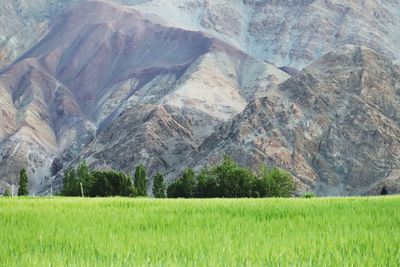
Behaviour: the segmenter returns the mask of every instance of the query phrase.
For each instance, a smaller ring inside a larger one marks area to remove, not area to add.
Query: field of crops
[[[400,197],[386,197],[381,198],[293,199],[191,200],[115,199],[42,198],[32,199],[0,198],[0,266],[222,266],[400,266]]]

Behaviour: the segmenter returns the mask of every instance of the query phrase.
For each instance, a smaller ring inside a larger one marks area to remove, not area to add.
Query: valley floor
[[[121,198],[105,199],[52,198],[0,198],[0,266],[400,266],[400,260],[400,197],[376,197],[368,198],[275,199],[240,199],[182,200],[126,199]]]

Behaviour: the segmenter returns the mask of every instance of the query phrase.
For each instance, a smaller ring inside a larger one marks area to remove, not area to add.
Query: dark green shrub
[[[184,170],[182,177],[178,178],[176,181],[169,185],[169,186],[167,190],[167,194],[169,198],[193,198],[196,196],[197,186],[195,178],[195,174],[193,170],[189,168],[188,168]]]
[[[291,174],[281,169],[277,168],[272,168],[262,167],[260,175],[260,179],[264,180],[266,188],[266,197],[292,197],[294,193],[295,189],[295,184],[293,178]]]
[[[229,157],[225,157],[221,165],[218,166],[213,169],[213,172],[216,176],[218,189],[218,193],[219,197],[229,198],[252,197],[253,185],[256,181],[256,177],[250,169],[241,167],[234,161]]]
[[[311,192],[306,192],[300,197],[304,198],[309,199],[316,197],[315,193]]]
[[[12,192],[11,192],[10,188],[6,188],[3,193],[3,196],[6,197],[11,197],[12,196]]]
[[[170,184],[167,189],[167,197],[170,198],[176,198],[183,197],[183,188],[181,178],[178,179]]]
[[[217,178],[215,174],[207,169],[202,169],[196,178],[197,182],[197,184],[196,197],[201,198],[215,198],[219,196],[218,191],[218,187]]]

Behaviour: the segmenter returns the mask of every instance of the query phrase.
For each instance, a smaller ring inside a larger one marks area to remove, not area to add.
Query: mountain
[[[69,9],[86,1],[87,0],[4,0],[0,6],[0,66],[6,66],[37,43],[52,25],[51,21],[61,15]],[[139,0],[117,0],[114,2],[120,2],[124,4],[137,4],[144,1]]]
[[[269,92],[267,97],[258,99],[249,104],[244,111],[231,121],[224,124],[200,146],[199,151],[188,158],[194,158],[192,165],[198,167],[218,161],[225,154],[231,155],[242,164],[251,166],[256,169],[263,163],[282,167],[291,171],[296,178],[299,192],[312,190],[321,195],[353,195],[377,193],[385,186],[393,193],[400,191],[400,67],[384,56],[364,47],[347,45],[324,56],[319,60],[282,84],[276,89]]]
[[[149,14],[155,14],[161,18],[160,23],[167,26],[193,31],[201,31],[207,33],[236,47],[257,59],[272,62],[280,67],[289,66],[300,70],[332,49],[348,44],[367,46],[394,59],[399,61],[400,47],[400,2],[396,0],[361,0],[303,0],[299,1],[287,0],[180,0],[111,0],[123,5],[132,6]],[[51,19],[60,15],[70,8],[89,0],[4,0],[0,8],[0,52],[2,56],[4,65],[12,61],[38,41],[51,25]]]
[[[91,142],[97,145],[111,131],[121,133],[125,130],[127,140],[120,140],[117,145],[126,148],[132,154],[126,155],[118,149],[119,157],[109,153],[108,165],[124,168],[125,161],[134,158],[129,166],[131,171],[136,163],[146,160],[146,156],[160,162],[176,150],[196,147],[211,133],[214,126],[242,111],[250,100],[266,94],[266,91],[289,77],[286,73],[271,65],[255,59],[243,52],[207,34],[163,26],[158,23],[159,18],[125,6],[102,1],[91,1],[80,5],[58,17],[41,40],[4,70],[0,75],[1,99],[4,103],[1,109],[3,125],[0,140],[0,148],[3,153],[0,163],[0,175],[7,184],[16,184],[19,169],[27,166],[31,177],[30,192],[38,192],[52,183],[51,177],[72,160]],[[164,127],[156,125],[164,115],[173,117],[173,124],[177,119],[178,129],[172,125],[173,137],[169,143]],[[154,151],[141,150],[141,146],[151,142],[150,137],[158,138],[164,146],[156,147]],[[184,154],[179,154],[164,166],[169,169]],[[125,142],[129,143],[136,134],[144,139],[133,140],[136,147],[123,146]],[[154,124],[156,128],[153,136],[144,133]],[[103,156],[107,150],[102,146],[94,151]],[[190,136],[183,140],[178,136],[183,133],[179,127]],[[108,147],[116,143],[106,139]],[[166,150],[165,155],[160,154],[160,150]]]
[[[331,50],[349,44],[367,46],[392,58],[399,59],[400,47],[399,43],[400,39],[399,29],[400,25],[400,2],[396,0],[383,1],[375,0],[362,1],[354,0],[347,1],[339,0],[301,0],[297,1],[289,0],[196,0],[192,1],[178,0],[167,1],[161,0],[152,0],[137,6],[142,10],[162,16],[172,25],[178,25],[187,29],[204,31],[241,48],[254,57],[271,62],[280,67],[288,66],[301,69]]]
[[[48,194],[50,186],[60,189],[63,169],[85,159],[91,167],[106,168],[113,167],[132,173],[137,164],[144,162],[152,174],[158,170],[165,172],[168,180],[176,178],[185,165],[200,169],[203,165],[219,161],[223,153],[230,154],[242,164],[248,164],[256,170],[263,163],[280,166],[289,170],[295,176],[299,192],[312,190],[321,195],[377,194],[385,185],[392,192],[398,192],[399,168],[399,67],[393,63],[400,60],[400,2],[396,0],[381,1],[303,0],[262,0],[122,0],[102,1],[80,0],[4,0],[0,7],[0,190],[18,183],[18,171],[26,166],[30,178],[30,194]]]

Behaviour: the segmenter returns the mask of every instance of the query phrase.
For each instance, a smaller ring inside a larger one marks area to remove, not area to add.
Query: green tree
[[[132,196],[134,192],[133,190],[132,179],[123,172],[119,172],[112,170],[106,171],[95,171],[91,174],[94,179],[94,183],[92,185],[90,192],[88,196],[93,197],[99,197],[120,196],[126,196],[124,197]]]
[[[71,167],[68,168],[68,169],[64,171],[63,188],[61,192],[62,197],[63,196],[81,196],[80,183],[75,170]]]
[[[91,197],[102,197],[111,196],[113,191],[112,186],[107,176],[104,172],[100,171],[95,171],[93,175],[95,177],[95,181],[89,195]]]
[[[173,198],[194,198],[192,197],[205,198],[219,197],[226,198],[239,198],[250,197],[254,198],[265,197],[290,197],[294,194],[295,186],[292,176],[287,172],[281,169],[275,168],[270,169],[266,167],[262,167],[258,177],[248,168],[239,166],[232,158],[225,156],[223,162],[219,165],[214,167],[210,170],[206,169],[202,169],[196,177],[192,169],[185,169],[182,176],[168,186],[167,191],[168,197]]]
[[[182,197],[187,198],[191,198],[195,197],[196,193],[196,185],[195,174],[192,168],[186,168],[183,173],[181,180],[182,186]]]
[[[197,184],[196,197],[201,198],[214,198],[219,196],[218,193],[218,186],[216,177],[212,172],[205,168],[200,171],[196,178],[197,182]]]
[[[235,161],[229,157],[225,156],[223,161],[221,165],[214,168],[213,171],[217,177],[218,191],[219,196],[222,197],[236,198],[243,197],[251,197],[254,195],[252,194],[253,184],[256,179],[256,177],[249,168],[243,168],[237,165]]]
[[[87,164],[86,161],[81,161],[78,166],[76,171],[77,179],[78,177],[78,182],[79,192],[80,190],[80,183],[82,183],[83,191],[84,191],[84,195],[87,196],[89,195],[92,187],[95,181]]]
[[[193,170],[189,168],[188,168],[184,170],[182,177],[179,178],[174,182],[169,185],[167,189],[167,194],[169,198],[193,198],[196,196],[196,192],[197,190],[196,185],[195,174]]]
[[[95,181],[87,164],[86,161],[81,161],[76,169],[70,167],[64,172],[63,189],[61,193],[64,196],[82,196],[81,187],[81,183],[83,190],[85,196],[88,196]]]
[[[124,196],[135,196],[136,194],[133,186],[131,177],[126,175],[125,173],[112,170],[102,171],[91,171],[85,161],[81,161],[76,169],[70,167],[64,172],[63,189],[60,195],[67,196],[81,196],[81,183],[85,196],[93,197]]]
[[[20,172],[20,181],[19,185],[18,194],[20,196],[27,196],[28,194],[28,178],[26,169],[22,169]]]
[[[295,184],[293,178],[291,174],[281,169],[277,168],[268,168],[264,166],[261,170],[260,174],[260,178],[264,181],[266,188],[266,197],[292,197],[294,193],[295,189]]]
[[[153,194],[155,198],[165,198],[166,196],[166,191],[163,173],[157,172],[153,180]]]
[[[256,178],[253,184],[253,190],[252,188],[253,193],[253,197],[258,198],[263,198],[267,197],[267,184],[265,180],[260,178]]]
[[[170,198],[178,198],[183,196],[183,190],[181,178],[178,179],[170,184],[167,188],[167,197]]]
[[[146,170],[143,164],[142,164],[138,166],[137,165],[135,172],[135,174],[134,185],[137,191],[138,196],[147,196],[147,179]]]
[[[12,195],[10,188],[7,187],[3,193],[3,196],[6,197],[11,197]]]

